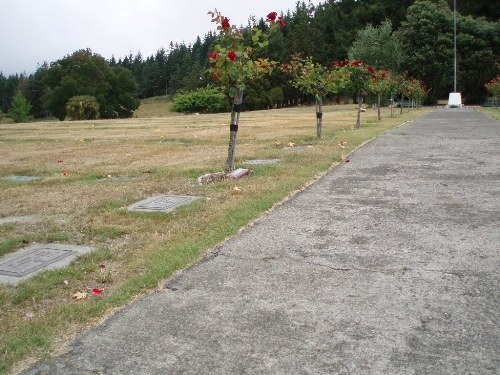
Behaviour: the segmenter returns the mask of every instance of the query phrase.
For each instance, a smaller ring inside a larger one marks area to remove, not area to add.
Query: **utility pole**
[[[454,85],[453,92],[449,94],[448,107],[454,108],[462,106],[461,93],[457,91],[457,45],[456,16],[456,0],[453,0],[453,8],[454,6],[453,13],[454,20],[453,33],[454,55]]]
[[[457,46],[456,41],[457,37],[456,32],[456,0],[454,0],[454,91],[456,94],[457,90]]]

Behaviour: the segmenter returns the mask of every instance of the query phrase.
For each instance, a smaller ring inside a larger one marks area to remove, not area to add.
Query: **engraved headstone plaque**
[[[40,177],[36,176],[24,176],[13,175],[9,176],[3,177],[0,179],[8,181],[21,182],[28,182],[40,179]]]
[[[243,164],[250,165],[262,165],[275,164],[279,163],[279,159],[258,159],[254,160],[248,160]]]
[[[134,181],[138,181],[145,180],[145,177],[143,176],[111,176],[113,177],[108,177],[97,180],[100,181],[106,181],[121,182]]]
[[[82,246],[76,246],[53,243],[44,245],[33,245],[2,257],[0,259],[0,282],[12,283],[16,283],[21,280],[31,276],[43,270],[63,267],[69,265],[71,261],[79,255],[90,252],[93,248]]]
[[[301,145],[297,146],[287,147],[283,148],[283,150],[294,151],[298,151],[311,148],[314,147],[311,145]]]
[[[128,208],[129,211],[147,212],[168,212],[173,211],[176,207],[189,204],[197,200],[201,199],[201,197],[191,196],[160,195],[158,195],[144,200],[131,205]]]

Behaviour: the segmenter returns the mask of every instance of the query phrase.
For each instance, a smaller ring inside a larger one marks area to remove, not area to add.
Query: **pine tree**
[[[30,112],[32,107],[27,100],[19,90],[14,97],[11,107],[7,115],[12,118],[16,123],[24,122],[28,122],[30,119]]]

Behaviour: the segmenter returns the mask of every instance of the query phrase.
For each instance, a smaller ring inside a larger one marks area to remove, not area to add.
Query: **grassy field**
[[[498,120],[500,119],[500,110],[497,106],[497,108],[489,107],[479,107],[478,110],[491,116]]]
[[[390,119],[388,109],[383,110],[383,122],[377,122],[375,109],[362,114],[362,129],[354,129],[356,114],[354,106],[325,106],[323,138],[315,138],[315,116],[313,107],[307,107],[242,113],[237,150],[237,168],[249,159],[280,159],[277,165],[253,166],[250,177],[199,186],[196,178],[206,173],[222,171],[227,154],[229,114],[203,115],[168,114],[165,100],[149,100],[142,105],[133,119],[65,122],[36,122],[21,124],[4,124],[0,126],[0,177],[11,175],[40,176],[40,180],[27,183],[0,180],[0,217],[28,215],[32,220],[19,223],[0,224],[0,255],[13,252],[28,244],[54,242],[94,246],[95,252],[79,258],[67,268],[42,273],[16,287],[0,285],[0,373],[11,372],[27,361],[43,357],[61,350],[69,339],[96,324],[115,309],[141,296],[162,288],[164,280],[177,270],[195,261],[209,249],[260,216],[274,205],[316,178],[335,164],[343,161],[348,154],[364,142],[399,124],[426,113],[426,109],[407,111]],[[129,213],[126,206],[155,194],[201,195],[202,200],[169,213]],[[315,146],[301,151],[283,150],[290,143]],[[77,301],[72,298],[76,292],[88,292],[87,298]],[[110,177],[142,177],[132,181],[113,181]],[[97,296],[91,293],[94,287],[104,291]]]

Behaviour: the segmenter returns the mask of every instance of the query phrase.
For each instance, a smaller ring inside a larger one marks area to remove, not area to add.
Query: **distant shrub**
[[[28,122],[30,119],[30,112],[32,107],[28,101],[19,90],[14,97],[12,103],[10,110],[9,108],[8,116],[13,119],[17,123],[24,122]]]
[[[72,120],[90,120],[99,118],[99,104],[96,98],[92,96],[86,95],[81,95],[79,96],[74,96],[67,101],[66,106],[66,113],[70,116]]]
[[[202,88],[192,91],[184,92],[177,94],[174,98],[174,102],[170,110],[174,112],[195,113],[213,113],[226,112],[230,110],[229,100],[219,89],[211,87],[205,87],[207,88]]]

